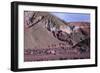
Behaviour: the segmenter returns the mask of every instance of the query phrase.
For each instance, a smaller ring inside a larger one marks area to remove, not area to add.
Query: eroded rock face
[[[63,21],[55,16],[54,16],[48,12],[44,12],[30,11],[25,11],[24,14],[24,32],[24,50],[25,48],[24,57],[24,61],[36,61],[53,60],[57,60],[74,59],[83,59],[90,58],[90,27],[89,23],[85,22],[75,22],[67,23]]]

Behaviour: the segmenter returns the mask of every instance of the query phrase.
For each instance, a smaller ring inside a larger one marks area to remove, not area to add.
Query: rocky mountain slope
[[[24,55],[25,59],[23,60],[28,61],[38,61],[53,60],[57,60],[62,59],[60,60],[67,59],[72,59],[89,58],[90,56],[90,38],[90,23],[84,22],[71,22],[69,23],[65,22],[53,15],[48,12],[41,12],[33,11],[35,12],[29,11],[25,11],[24,14],[24,47],[25,51]]]

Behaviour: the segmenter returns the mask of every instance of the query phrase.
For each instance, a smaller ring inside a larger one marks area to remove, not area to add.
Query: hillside
[[[58,17],[52,15],[48,12],[27,12],[26,10],[24,17],[24,49],[25,49],[24,56],[24,61],[39,61],[52,60],[56,60],[75,59],[83,59],[90,58],[90,27],[90,23],[84,22],[72,22],[68,23],[63,21],[59,18],[56,18]]]

